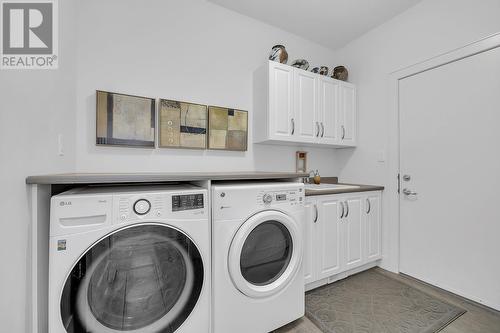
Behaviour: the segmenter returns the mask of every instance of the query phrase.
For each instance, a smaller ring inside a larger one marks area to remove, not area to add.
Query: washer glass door
[[[203,287],[203,265],[200,253],[190,238],[179,230],[169,226],[160,224],[142,224],[118,230],[98,241],[80,258],[67,278],[61,297],[61,320],[68,333],[99,332],[175,332],[187,318],[195,306]]]
[[[301,262],[301,242],[297,224],[289,215],[276,211],[264,211],[253,216],[240,227],[233,239],[230,249],[228,262],[231,277],[236,287],[242,292],[248,296],[257,298],[269,296],[278,292],[288,284],[295,276]]]

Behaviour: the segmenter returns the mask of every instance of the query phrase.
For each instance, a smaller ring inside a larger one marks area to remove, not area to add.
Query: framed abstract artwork
[[[164,148],[179,148],[202,149],[206,149],[207,145],[207,131],[208,113],[206,105],[202,105],[172,100],[160,99],[159,104],[159,147]]]
[[[96,91],[96,98],[97,102],[96,109],[96,145],[103,145],[155,148],[156,122],[155,112],[156,108],[155,99],[101,91]]]
[[[209,141],[208,148],[216,150],[245,151],[247,150],[248,135],[248,112],[239,110],[213,106],[209,106]]]

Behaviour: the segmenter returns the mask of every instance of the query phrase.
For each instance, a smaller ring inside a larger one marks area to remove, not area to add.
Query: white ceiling
[[[377,26],[402,12],[422,0],[207,0],[211,2],[275,26],[332,49],[338,49]]]

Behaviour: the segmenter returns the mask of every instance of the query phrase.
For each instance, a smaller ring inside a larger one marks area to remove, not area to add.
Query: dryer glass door
[[[302,249],[299,229],[296,222],[289,216],[281,212],[271,210],[258,213],[244,222],[235,235],[231,244],[228,262],[230,274],[233,282],[238,289],[248,296],[258,298],[270,296],[278,292],[289,284],[295,277],[300,266]]]
[[[289,265],[293,249],[293,244],[290,232],[283,224],[278,221],[271,220],[261,223],[252,230],[244,242],[240,258],[240,263],[241,273],[244,278],[255,285],[264,285],[272,283],[278,279]]]
[[[158,224],[141,224],[119,230],[105,237],[89,248],[76,264],[67,278],[61,297],[61,320],[68,333],[99,332],[174,332],[186,319],[194,308],[200,295],[204,281],[202,259],[200,253],[190,238],[179,230],[169,226]]]

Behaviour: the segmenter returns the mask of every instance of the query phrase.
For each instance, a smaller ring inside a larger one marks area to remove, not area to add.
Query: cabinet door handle
[[[325,136],[324,135],[324,125],[322,121],[321,124],[321,130],[322,128],[321,133],[321,137]]]
[[[294,118],[291,118],[291,124],[292,126],[291,135],[294,135],[295,129],[295,125]]]
[[[345,203],[347,210],[346,208],[346,213],[345,217],[347,218],[349,214],[349,209],[350,211],[349,207],[348,202],[347,200]]]
[[[366,214],[367,213],[368,215],[371,211],[371,203],[369,198],[366,199],[366,200],[368,207]]]
[[[342,141],[345,137],[346,131],[345,130],[345,126],[343,125],[341,126],[342,132]]]
[[[319,137],[320,130],[319,125],[318,121],[317,123],[316,121],[316,137]]]
[[[342,212],[340,218],[342,219],[344,216],[345,208],[344,207],[344,203],[342,202],[340,202],[342,208]]]
[[[318,210],[318,206],[316,205],[314,205],[314,211],[316,212],[314,216],[314,223],[318,222],[318,215],[319,217]]]

